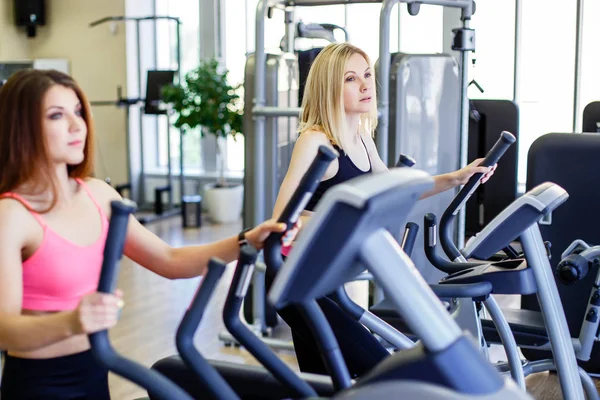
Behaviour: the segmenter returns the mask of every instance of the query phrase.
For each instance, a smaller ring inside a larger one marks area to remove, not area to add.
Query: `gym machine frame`
[[[469,27],[470,19],[474,12],[474,2],[470,0],[423,0],[418,2],[413,0],[383,0],[380,18],[380,46],[378,79],[381,87],[378,95],[379,133],[376,137],[376,144],[382,160],[389,165],[388,154],[389,98],[389,76],[391,57],[389,48],[390,38],[390,21],[392,8],[397,3],[407,3],[409,14],[417,16],[421,4],[437,5],[462,9],[462,27],[454,30],[453,50],[461,51],[461,70],[460,167],[467,165],[469,104],[467,95],[468,75],[468,68],[462,68],[468,64],[468,52],[475,49],[475,31]],[[268,8],[278,4],[286,6],[310,6],[363,3],[377,3],[381,1],[355,0],[342,1],[310,0],[283,1],[259,0],[256,14],[255,71],[255,94],[252,115],[254,122],[254,134],[251,138],[255,152],[253,159],[254,178],[252,183],[253,205],[246,205],[245,225],[252,226],[266,219],[265,211],[267,202],[263,188],[268,179],[276,181],[276,171],[266,171],[264,161],[267,156],[265,148],[266,117],[297,117],[300,113],[300,108],[283,108],[266,106],[266,97],[264,83],[266,78],[265,27],[265,17]],[[465,214],[462,210],[458,219],[458,243],[461,248],[464,243]]]
[[[136,47],[138,98],[121,98],[121,88],[118,86],[118,99],[114,102],[92,102],[92,105],[103,105],[114,104],[126,107],[126,117],[127,121],[126,132],[126,140],[128,183],[116,186],[120,194],[124,190],[132,191],[133,177],[131,165],[130,131],[129,122],[129,107],[137,104],[142,101],[142,84],[140,32],[140,21],[156,21],[161,20],[174,21],[176,28],[176,80],[181,80],[181,55],[180,32],[181,20],[175,16],[156,16],[140,17],[110,16],[91,22],[88,26],[93,27],[109,22],[126,21],[135,21],[136,29]],[[143,224],[170,217],[180,215],[180,208],[174,207],[173,194],[173,178],[171,160],[171,141],[169,115],[165,113],[167,120],[167,185],[155,188],[155,203],[165,190],[168,194],[169,210],[154,210],[161,212],[150,216],[136,217]],[[140,145],[140,175],[136,203],[142,205],[146,204],[143,129],[143,111],[140,106],[139,119]],[[184,193],[184,167],[183,136],[180,130],[180,141],[179,145],[180,157],[179,163],[180,169],[179,179],[180,189],[180,207]]]

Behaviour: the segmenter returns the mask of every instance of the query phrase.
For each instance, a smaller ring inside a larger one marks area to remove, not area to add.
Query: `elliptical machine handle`
[[[460,209],[462,209],[471,196],[480,185],[480,180],[484,173],[478,173],[473,175],[456,196],[445,211],[440,221],[440,241],[447,256],[452,260],[458,259],[462,256],[452,239],[452,224]],[[480,166],[490,167],[497,163],[507,150],[517,140],[512,134],[504,130],[498,140],[487,154]]]
[[[395,166],[396,168],[407,167],[413,167],[417,161],[413,158],[405,154],[400,154],[398,161]]]
[[[239,396],[232,389],[227,382],[210,364],[197,349],[194,345],[194,336],[199,327],[205,311],[210,301],[214,291],[222,276],[226,268],[226,263],[217,258],[213,257],[209,260],[208,269],[202,280],[190,305],[184,315],[177,330],[176,337],[176,347],[182,359],[186,364],[195,374],[200,384],[204,386],[205,390],[214,398],[225,400],[239,400]]]
[[[404,252],[410,257],[412,253],[416,239],[419,229],[419,225],[413,222],[408,222],[406,225],[402,240],[400,244]]]
[[[444,273],[451,274],[475,267],[483,264],[484,263],[456,262],[452,262],[445,259],[441,256],[437,250],[437,220],[435,214],[429,213],[424,216],[424,244],[426,257],[433,266]]]
[[[178,386],[161,374],[142,365],[123,357],[115,351],[110,342],[108,335],[108,330],[102,330],[88,335],[93,355],[100,364],[112,372],[142,387],[158,399],[163,400],[171,399],[182,400],[192,400],[191,396]],[[129,200],[111,201],[111,215],[105,247],[101,274],[97,291],[107,293],[113,293],[119,267],[118,263],[122,255],[129,217],[136,209],[135,203]]]
[[[286,224],[288,230],[292,228],[299,218],[306,205],[310,200],[322,177],[325,173],[331,161],[340,156],[336,151],[326,146],[319,146],[318,153],[306,172],[288,203],[279,217],[278,222],[282,222]],[[286,232],[281,233],[271,233],[264,243],[264,257],[267,268],[267,272],[271,277],[278,272],[283,262],[281,252],[281,239]]]
[[[118,272],[118,263],[122,256],[129,218],[130,214],[134,214],[138,206],[131,200],[124,199],[119,201],[111,201],[111,216],[103,256],[102,267],[97,291],[104,293],[113,293],[115,289],[115,285]]]
[[[240,320],[240,311],[243,300],[246,296],[254,270],[254,266],[258,253],[254,247],[247,245],[240,248],[240,254],[222,312],[224,325],[234,338],[256,358],[258,362],[262,365],[279,381],[291,390],[290,397],[299,398],[316,397],[317,393],[311,386],[297,375],[258,337]]]

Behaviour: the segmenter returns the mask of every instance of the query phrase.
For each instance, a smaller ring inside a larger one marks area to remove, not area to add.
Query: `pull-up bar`
[[[124,21],[132,21],[155,20],[174,20],[177,24],[181,24],[180,18],[169,16],[152,16],[138,17],[116,16],[108,16],[92,22],[88,26],[93,27],[107,22]]]
[[[337,5],[368,3],[382,3],[385,1],[377,0],[281,0],[279,1],[272,1],[272,4],[282,4],[286,6],[314,6]],[[442,6],[447,7],[461,8],[465,9],[473,6],[473,0],[406,0],[399,2],[407,3],[412,16],[417,14],[412,14],[411,10],[418,12],[418,9],[421,4]]]
[[[176,79],[181,82],[181,34],[180,30],[182,24],[180,19],[176,17],[164,15],[153,15],[136,17],[121,15],[116,16],[107,16],[90,23],[88,27],[93,28],[99,25],[109,22],[122,22],[135,21],[137,76],[138,93],[137,98],[131,100],[132,102],[138,99],[143,99],[142,88],[141,41],[140,25],[142,21],[148,21],[165,20],[175,22],[176,40]],[[140,178],[137,193],[137,201],[140,205],[145,203],[145,185],[144,181],[145,177],[143,149],[143,135],[141,131],[143,124],[143,113],[139,111],[138,128],[140,132],[139,138],[140,154]],[[180,140],[179,147],[180,155],[179,162],[180,172],[179,176],[180,192],[180,197],[183,198],[184,192],[184,179],[183,140]],[[127,136],[129,183],[132,184],[133,180],[132,170],[129,161],[130,156],[129,145],[130,136],[128,131]],[[167,157],[169,175],[168,176],[169,186],[172,187],[171,164],[171,157]],[[173,206],[173,191],[168,190],[169,204]],[[130,104],[123,101],[119,94],[116,104]],[[167,133],[167,145],[170,155],[170,139],[171,135]],[[105,101],[100,104],[106,104]]]

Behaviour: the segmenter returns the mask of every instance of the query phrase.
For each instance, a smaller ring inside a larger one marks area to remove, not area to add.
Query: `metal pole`
[[[167,175],[167,184],[169,188],[168,193],[169,206],[172,207],[173,205],[173,178],[172,169],[171,148],[171,144],[170,125],[169,121],[167,116]],[[155,203],[157,200],[155,198]]]
[[[573,117],[573,133],[580,131],[580,125],[581,121],[580,112],[580,98],[581,76],[582,41],[583,31],[583,16],[584,0],[577,0],[576,29],[575,52],[574,83]]]
[[[517,105],[520,100],[520,73],[521,69],[520,66],[521,44],[522,18],[522,5],[521,0],[515,0],[515,22],[514,55],[514,73],[513,96],[513,100]]]
[[[157,11],[157,0],[152,0],[153,6],[152,15],[145,17],[147,19],[151,20],[153,43],[153,67],[155,70],[159,70],[158,53],[159,49],[158,46],[158,39],[157,28],[158,24]],[[154,115],[153,118],[154,131],[156,134],[154,144],[154,151],[157,156],[160,154],[160,115]],[[167,183],[170,187],[171,183],[170,175],[171,173],[170,166],[170,151],[168,148],[168,164],[169,168],[168,172]],[[169,207],[172,207],[172,187],[168,192],[168,203]],[[171,43],[171,33],[168,31],[168,43]],[[169,131],[168,116],[167,118],[167,129],[166,134],[169,135]],[[155,196],[154,201],[156,205],[158,200]]]
[[[287,66],[288,79],[287,102],[287,107],[292,107],[292,87],[295,76],[295,72],[294,68],[297,60],[295,53],[295,35],[294,12],[294,7],[286,7],[285,11],[286,37],[286,47],[285,51],[290,54],[285,58]],[[274,188],[274,192],[269,201],[269,206],[273,206],[276,199],[279,186],[277,162],[279,154],[277,154],[278,140],[275,141],[275,160],[274,169],[270,175],[275,179],[272,185]],[[287,147],[285,166],[290,164],[292,149],[292,133],[293,129],[292,124],[291,117],[287,117]],[[297,95],[295,103],[297,103]]]
[[[469,52],[462,49],[461,54],[461,64],[460,69],[461,73],[460,82],[461,90],[460,109],[461,113],[460,120],[460,161],[459,168],[462,168],[466,166],[468,161],[468,147],[469,109],[469,100],[467,92],[468,82],[468,74]],[[457,245],[459,249],[464,247],[466,216],[465,209],[464,207],[459,210],[457,222]],[[467,18],[463,16],[463,28],[469,28],[470,17]]]
[[[395,238],[386,230],[382,228],[366,237],[359,250],[359,258],[383,287],[385,292],[403,319],[421,341],[426,349],[433,352],[442,350],[447,348],[462,336],[462,330],[450,315],[418,271],[412,261],[400,247]],[[390,268],[383,264],[388,262],[400,268]]]
[[[398,22],[397,41],[398,39],[397,47],[397,51],[399,54],[401,47],[401,6],[402,5],[398,4],[398,15],[397,13],[398,18]]]
[[[127,175],[127,182],[130,186],[129,193],[129,197],[132,197],[131,186],[133,181],[131,161],[131,154],[130,133],[130,129],[129,125],[130,121],[130,107],[129,103],[124,105],[125,111],[125,124],[126,146],[126,151],[127,157],[126,155]]]
[[[251,194],[254,200],[252,214],[249,222],[249,226],[253,226],[265,219],[264,211],[265,199],[264,191],[265,181],[265,170],[264,166],[265,152],[265,131],[266,117],[259,115],[255,115],[253,109],[254,130],[252,139],[254,151],[253,157],[253,161],[254,176],[252,182]],[[259,0],[256,12],[255,69],[255,90],[254,107],[263,107],[265,104],[265,69],[266,57],[264,49],[264,21],[268,0]]]
[[[346,2],[344,5],[344,28],[347,32],[348,26],[348,5]]]
[[[378,77],[380,83],[378,101],[378,107],[380,115],[377,131],[376,142],[379,154],[384,164],[388,165],[388,147],[389,125],[389,76],[391,57],[389,49],[390,35],[390,17],[392,8],[400,0],[383,0],[380,18],[380,41],[379,45],[380,49]]]
[[[138,107],[139,113],[139,127],[138,127],[140,136],[139,140],[140,144],[140,169],[138,201],[141,207],[145,206],[146,199],[145,192],[145,176],[144,160],[143,119],[143,112],[141,107]],[[142,89],[141,56],[141,47],[140,42],[141,38],[140,31],[140,20],[136,18],[136,28],[137,62],[138,84],[138,99],[142,99]]]
[[[130,112],[130,106],[127,101],[123,106],[125,109],[125,128],[126,150],[126,159],[127,177],[127,181],[126,183],[130,185],[129,193],[129,197],[132,197],[131,186],[133,181],[131,161],[131,155],[130,132],[129,122]],[[117,108],[122,98],[123,98],[121,86],[117,86]],[[115,102],[108,102],[112,105]]]
[[[184,147],[183,143],[184,139],[183,130],[179,128],[179,146],[180,158],[179,162],[180,170],[179,178],[180,190],[180,205],[183,206],[183,197],[185,193],[185,189],[184,162]],[[177,78],[179,85],[183,81],[183,77],[181,75],[181,55],[180,32],[180,28],[181,24],[180,20],[176,20],[176,44],[177,72]]]
[[[543,243],[543,239],[538,224],[534,224],[521,234],[520,238],[529,267],[532,269],[538,290],[537,295],[549,339],[562,393],[565,400],[585,400],[582,384],[579,376],[577,360],[575,356],[575,352],[570,338],[570,334],[564,311],[550,264]]]
[[[261,107],[253,107],[253,115],[257,116],[280,117],[299,117],[302,110],[298,107],[294,108],[288,108],[269,106],[265,106]]]

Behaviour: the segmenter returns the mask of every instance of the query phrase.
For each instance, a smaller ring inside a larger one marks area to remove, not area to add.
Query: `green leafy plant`
[[[237,134],[242,134],[243,122],[243,102],[237,91],[240,86],[234,87],[228,83],[228,71],[220,66],[218,61],[214,59],[200,61],[199,66],[186,74],[182,82],[177,85],[169,85],[162,88],[163,101],[170,104],[171,109],[176,113],[177,117],[173,125],[185,131],[201,127],[200,135],[211,134],[217,138],[217,160],[219,164],[219,176],[217,187],[227,186],[225,180],[225,164],[222,157],[221,139],[231,135],[236,139]]]

